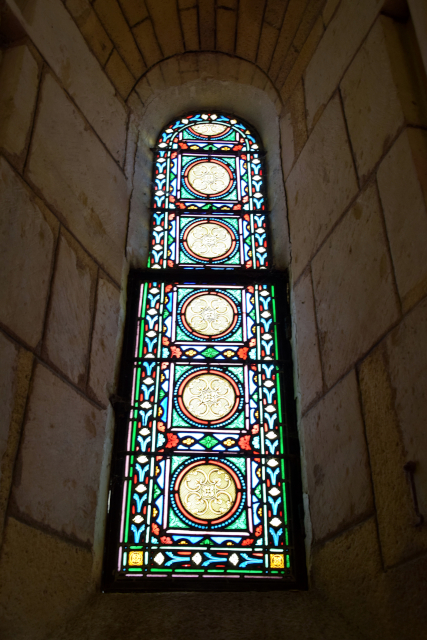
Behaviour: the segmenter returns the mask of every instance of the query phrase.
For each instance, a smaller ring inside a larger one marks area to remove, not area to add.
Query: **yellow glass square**
[[[142,551],[133,551],[129,553],[129,566],[142,566],[143,564],[143,555]]]
[[[282,554],[270,554],[270,568],[276,569],[280,569],[284,568],[285,564],[284,559],[284,555]]]

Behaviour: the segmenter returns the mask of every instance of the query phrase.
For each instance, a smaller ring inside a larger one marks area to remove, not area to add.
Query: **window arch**
[[[158,138],[154,160],[151,240],[148,269],[131,273],[119,400],[116,404],[116,437],[112,473],[103,588],[115,590],[204,589],[272,589],[305,585],[304,556],[301,529],[296,507],[301,500],[298,443],[294,419],[290,349],[285,337],[287,275],[272,271],[268,235],[264,160],[261,142],[251,127],[233,116],[208,112],[187,114],[168,125]]]

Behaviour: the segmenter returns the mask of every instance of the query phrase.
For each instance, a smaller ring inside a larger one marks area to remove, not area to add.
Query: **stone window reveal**
[[[113,465],[103,586],[110,590],[205,589],[271,589],[304,586],[304,557],[299,519],[295,508],[300,498],[299,452],[293,416],[292,376],[289,344],[284,339],[287,310],[285,276],[272,270],[268,238],[268,214],[265,191],[265,163],[260,141],[251,126],[225,114],[199,113],[177,119],[162,132],[156,145],[153,184],[151,246],[147,270],[131,273],[127,323]]]

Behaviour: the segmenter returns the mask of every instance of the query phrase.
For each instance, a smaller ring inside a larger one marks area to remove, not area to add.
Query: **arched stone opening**
[[[1,132],[2,210],[11,222],[2,236],[2,308],[0,320],[6,434],[2,440],[1,510],[7,514],[1,559],[3,592],[1,602],[6,638],[73,637],[140,637],[143,607],[147,634],[186,638],[196,634],[228,635],[308,637],[387,637],[400,640],[425,632],[426,529],[417,525],[411,489],[403,467],[409,459],[417,462],[414,479],[421,512],[426,512],[425,423],[426,258],[425,115],[422,86],[414,90],[413,30],[410,23],[391,21],[391,4],[373,0],[267,4],[290,11],[265,11],[259,22],[243,0],[227,8],[218,5],[217,42],[206,28],[217,20],[199,3],[203,25],[192,42],[190,24],[198,8],[178,8],[184,33],[177,38],[176,20],[171,31],[161,31],[161,2],[151,15],[134,21],[135,2],[106,2],[6,2],[19,24],[4,53],[0,84],[15,110],[6,114]],[[150,148],[162,124],[182,110],[211,106],[238,113],[256,126],[270,155],[270,198],[278,230],[285,232],[275,252],[279,267],[287,266],[284,177],[291,235],[298,398],[313,529],[309,592],[273,596],[149,596],[102,596],[99,584],[111,438],[113,423],[109,397],[115,388],[113,371],[119,355],[125,283],[129,267],[143,266],[145,235],[138,230],[147,213],[151,165]],[[153,23],[161,36],[161,49],[140,36]],[[421,1],[409,0],[413,21],[422,14]],[[420,19],[414,24],[422,52],[426,48]],[[234,31],[225,38],[225,14],[234,19]],[[217,626],[211,624],[211,610],[225,612]],[[152,53],[145,68],[141,52]],[[114,14],[123,27],[115,31]]]

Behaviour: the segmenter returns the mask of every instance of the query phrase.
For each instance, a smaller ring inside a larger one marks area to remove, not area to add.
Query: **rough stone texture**
[[[122,9],[127,20],[129,25],[132,27],[146,18],[148,15],[147,9],[145,5],[144,0],[119,0]]]
[[[381,551],[386,569],[421,552],[427,545],[427,532],[426,528],[414,529],[416,520],[410,487],[404,472],[404,466],[408,459],[403,443],[402,435],[396,411],[396,393],[391,385],[388,369],[388,357],[384,342],[362,363],[359,375],[365,424],[371,465]],[[414,378],[417,386],[416,375],[409,374],[408,380],[403,379],[406,390]],[[417,472],[417,486],[422,479]],[[415,397],[415,402],[419,404],[423,401]],[[423,391],[421,382],[421,396]]]
[[[373,169],[405,121],[417,124],[424,119],[420,116],[415,91],[411,91],[408,70],[395,63],[395,58],[399,57],[399,28],[391,18],[381,16],[371,30],[364,44],[356,56],[343,79],[341,86],[345,113],[359,176],[363,181]],[[393,55],[391,59],[386,42],[388,41]],[[404,84],[406,90],[398,91]],[[393,72],[398,75],[397,82]]]
[[[144,61],[138,49],[132,34],[125,19],[117,0],[110,0],[106,2],[102,0],[95,0],[93,7],[107,32],[135,79],[139,78],[146,68]]]
[[[261,0],[239,0],[239,15],[237,27],[236,50],[237,55],[248,60],[255,61],[257,54],[257,48],[263,16],[264,8],[264,2]]]
[[[380,195],[382,202],[397,284],[404,311],[409,309],[427,293],[427,199],[427,132],[420,130],[408,129],[402,133],[380,165],[377,176]]]
[[[280,119],[281,141],[282,167],[285,180],[288,176],[296,159],[299,155],[307,140],[307,133],[305,113],[304,91],[301,81],[296,87],[288,101],[282,110]]]
[[[344,72],[365,36],[374,20],[382,5],[382,0],[342,0],[306,70],[305,81],[306,100],[309,130],[314,125],[336,88]]]
[[[179,64],[179,59],[176,57],[174,57],[162,62],[161,68],[162,66],[162,73],[166,86],[175,86],[181,84],[181,80]]]
[[[144,0],[154,25],[154,28],[162,51],[165,58],[184,51],[176,0],[163,0],[162,4],[156,0]]]
[[[18,359],[18,349],[17,345],[13,343],[0,333],[0,360],[2,364],[0,371],[0,402],[2,409],[0,425],[0,481],[2,474],[2,460],[7,448],[11,420],[14,406],[15,388],[15,375]]]
[[[4,520],[10,489],[17,448],[20,436],[20,432],[33,362],[33,357],[31,353],[21,348],[0,333],[0,404],[2,411],[0,425],[0,539],[1,541]]]
[[[106,405],[109,397],[113,390],[115,367],[115,355],[117,340],[119,313],[120,309],[119,300],[120,293],[116,287],[101,276],[98,281],[97,302],[92,341],[91,352],[89,386],[99,401]]]
[[[18,4],[13,0],[8,0],[8,4],[38,48],[93,127],[115,158],[121,161],[123,157],[126,131],[126,112],[120,101],[115,96],[114,89],[87,46],[78,28],[62,3],[55,0],[32,0]]]
[[[306,144],[286,182],[288,198],[289,218],[293,250],[292,263],[293,279],[297,279],[316,250],[357,191],[357,184],[339,98],[335,96],[326,109]]]
[[[224,639],[233,640],[240,638],[247,640],[276,640],[285,636],[287,640],[361,640],[359,636],[345,622],[318,594],[288,591],[281,593],[204,593],[100,594],[62,631],[57,630],[53,640],[71,640],[77,638],[84,640],[116,640],[122,638],[137,640],[141,638],[141,623],[134,614],[142,607],[144,611],[144,635],[155,640],[163,638],[182,640],[193,638],[208,640]],[[222,612],[213,619],[209,611]]]
[[[275,79],[275,83],[278,89],[282,88],[285,82],[292,70],[300,68],[302,74],[313,54],[324,30],[322,17],[319,14],[325,0],[309,0],[304,4],[300,5],[304,12],[298,26],[292,41],[292,45],[288,49]],[[301,76],[294,78],[294,82],[298,80]]]
[[[426,556],[383,573],[379,554],[377,533],[374,519],[372,518],[328,543],[313,555],[313,584],[327,597],[327,602],[339,608],[340,612],[355,628],[359,638],[398,640],[409,640],[416,637],[424,637],[427,620],[427,613],[425,605],[425,595],[427,587],[427,561]]]
[[[414,460],[417,464],[415,478],[419,507],[422,514],[427,515],[427,432],[425,426],[425,418],[427,414],[427,371],[424,345],[427,339],[427,301],[424,300],[406,316],[404,320],[387,338],[387,349],[389,358],[390,378],[395,400],[395,406],[403,440],[406,460]],[[421,545],[427,550],[427,530],[418,537],[422,539]]]
[[[130,114],[128,130],[128,136],[126,148],[125,173],[128,180],[131,184],[132,189],[134,185],[133,179],[134,177],[134,171],[136,150],[140,131],[140,124],[143,111],[143,106],[136,92],[132,92],[128,100],[128,106],[130,110]]]
[[[199,42],[198,19],[197,7],[192,7],[180,12],[184,39],[184,46],[187,51],[191,51],[199,49]]]
[[[200,45],[201,50],[213,51],[215,48],[215,0],[198,0],[198,5],[199,15],[203,16],[199,23]]]
[[[395,323],[400,315],[394,284],[394,279],[381,217],[379,202],[375,186],[370,186],[359,198],[312,261],[313,281],[319,331],[319,337],[325,382],[329,387]]]
[[[96,283],[96,266],[93,262],[69,234],[63,232],[60,237],[48,317],[46,334],[43,347],[46,358],[77,385],[84,388],[86,382],[92,314]]]
[[[22,340],[32,347],[36,347],[42,336],[44,318],[51,272],[51,266],[58,224],[54,217],[41,201],[37,199],[4,159],[0,157],[0,176],[2,187],[0,191],[0,270],[2,275],[0,279],[0,321]]]
[[[298,365],[298,376],[300,397],[299,402],[300,411],[304,412],[308,405],[321,395],[323,389],[323,385],[315,314],[311,276],[311,272],[306,272],[299,281],[293,292],[293,298],[295,333],[295,343]]]
[[[24,159],[25,153],[28,143],[36,100],[39,77],[38,65],[27,46],[23,45],[6,50],[3,55],[0,71],[0,84],[1,88],[0,103],[0,147],[16,158],[21,169]]]
[[[223,7],[217,7],[216,41],[218,50],[229,53],[233,53],[234,50],[236,31],[237,13],[235,11],[231,11],[227,8]]]
[[[41,640],[58,625],[62,626],[67,618],[74,614],[87,598],[91,585],[91,556],[90,552],[20,522],[13,518],[8,518],[5,539],[0,564],[0,630],[3,640]]]
[[[327,1],[323,10],[322,15],[324,22],[325,25],[327,26],[332,18],[335,11],[341,0],[327,0]]]
[[[147,67],[151,67],[163,57],[155,34],[151,20],[148,18],[139,24],[133,29],[133,33],[144,58]]]
[[[290,0],[287,5],[284,20],[279,26],[280,32],[273,54],[269,71],[269,75],[272,80],[276,80],[281,70],[285,58],[292,45],[298,31],[299,26],[303,20],[304,13],[307,3],[299,0]]]
[[[106,412],[97,409],[68,385],[39,363],[35,370],[32,388],[20,450],[12,496],[13,507],[31,520],[86,543],[93,541],[94,522],[105,429]]]
[[[417,39],[425,70],[427,71],[427,8],[423,0],[408,0],[408,2],[412,19],[415,28]]]
[[[358,394],[356,375],[353,370],[302,418],[301,427],[303,434],[312,526],[315,540],[321,540],[345,528],[371,513],[373,509],[368,458]]]
[[[86,248],[106,269],[116,280],[120,281],[126,228],[128,197],[126,179],[108,153],[77,112],[64,93],[51,76],[47,75],[42,86],[41,103],[35,128],[27,171],[27,175],[65,222],[70,230]]]
[[[122,98],[126,100],[135,82],[133,77],[117,51],[114,50],[107,63],[105,69],[108,76],[116,88]]]
[[[194,53],[191,53],[179,58],[179,64],[180,70],[181,80],[183,84],[196,80],[198,76],[198,55]],[[151,85],[154,89],[151,77],[153,75],[151,71],[149,81]],[[164,83],[162,89],[165,89]]]
[[[262,25],[257,56],[257,63],[261,69],[267,72],[271,61],[272,56],[279,34],[279,28],[272,25],[267,21],[264,21]],[[285,8],[282,2],[283,7]]]
[[[297,83],[300,82],[304,72],[313,55],[324,32],[322,19],[319,17],[315,23],[310,33],[301,48],[301,51],[298,47],[295,54],[296,58],[292,63],[287,71],[283,84],[280,90],[280,94],[285,102],[294,90]],[[281,83],[278,77],[277,86],[280,87]]]
[[[66,0],[66,6],[75,20],[84,38],[101,65],[105,64],[113,48],[113,45],[94,10],[91,6],[89,0]]]
[[[370,639],[384,637],[388,640],[394,637],[385,633],[383,616],[384,612],[384,604],[382,591],[383,583],[382,568],[375,522],[374,517],[328,542],[320,549],[313,552],[312,567],[313,585],[321,592],[325,593],[329,602],[334,602],[346,618],[351,620],[359,631],[359,637],[366,637]]]

